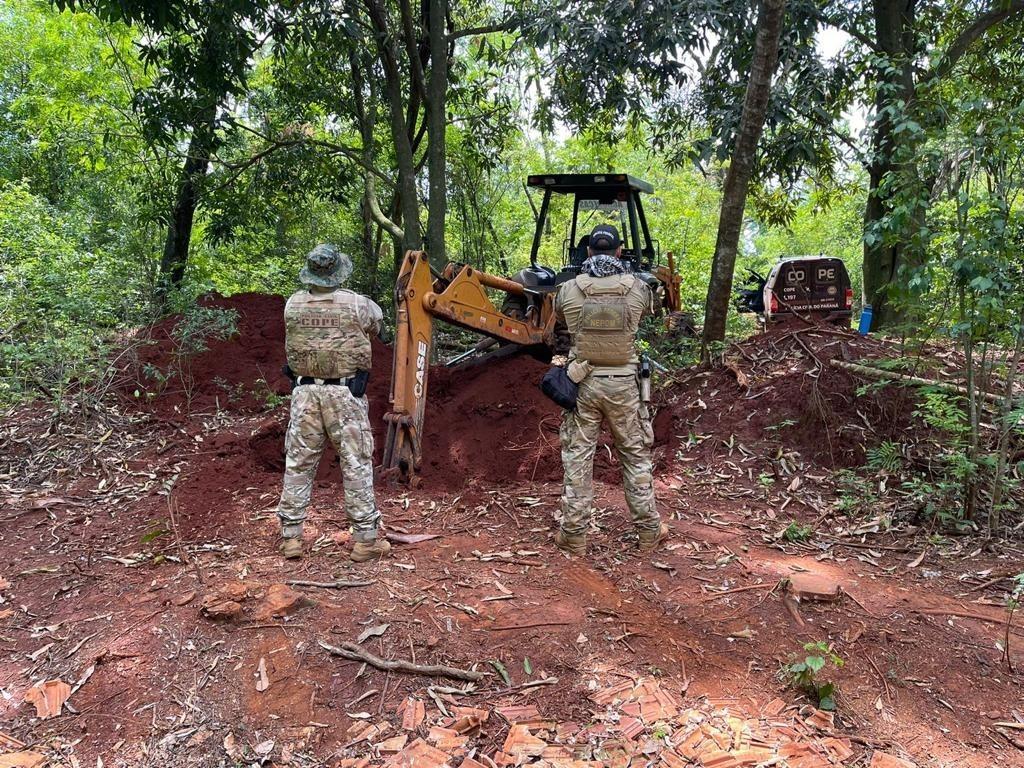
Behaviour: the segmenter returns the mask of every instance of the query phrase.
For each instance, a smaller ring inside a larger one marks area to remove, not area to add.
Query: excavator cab
[[[617,227],[623,242],[622,257],[626,270],[635,274],[650,285],[663,309],[669,313],[679,311],[679,278],[674,273],[674,264],[660,265],[660,245],[652,238],[645,214],[641,195],[654,193],[654,187],[649,183],[628,174],[546,174],[528,176],[527,186],[541,191],[542,199],[537,214],[529,266],[510,278],[534,291],[547,292],[576,277],[588,256],[589,232],[599,223],[611,223]],[[562,250],[562,262],[558,270],[538,263],[543,234],[549,223],[553,195],[572,196],[572,212]],[[504,309],[511,312],[525,311],[524,301],[506,302]]]

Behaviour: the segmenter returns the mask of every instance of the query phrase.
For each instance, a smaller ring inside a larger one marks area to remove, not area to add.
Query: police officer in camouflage
[[[354,543],[350,558],[358,563],[388,555],[390,544],[377,536],[381,517],[375,502],[373,486],[373,441],[366,400],[357,381],[364,385],[371,366],[371,336],[379,334],[383,317],[381,308],[369,298],[341,287],[352,273],[352,261],[333,246],[322,244],[312,250],[299,276],[305,288],[292,295],[285,306],[286,353],[294,384],[286,443],[286,467],[278,514],[282,528],[281,554],[288,559],[301,557],[303,528],[318,464],[328,438],[339,455],[343,478],[346,513],[352,530]]]
[[[571,554],[584,555],[593,502],[593,461],[603,421],[609,426],[622,469],[625,497],[638,535],[640,549],[653,550],[668,534],[668,527],[662,523],[655,504],[652,460],[653,430],[647,406],[641,399],[635,338],[642,318],[653,311],[653,295],[646,283],[625,271],[621,259],[622,245],[616,228],[599,224],[591,233],[588,257],[579,276],[561,286],[555,300],[556,317],[566,324],[572,340],[567,374],[578,384],[577,410],[564,412],[560,433],[564,480],[561,501],[561,526],[555,537],[555,545]]]

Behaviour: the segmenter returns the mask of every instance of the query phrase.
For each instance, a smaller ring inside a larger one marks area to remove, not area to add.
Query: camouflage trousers
[[[283,538],[301,537],[317,469],[327,438],[331,440],[339,456],[344,486],[345,508],[355,541],[372,541],[376,539],[380,516],[376,506],[373,487],[373,441],[366,398],[355,398],[346,386],[310,384],[298,386],[292,392],[290,418],[286,439],[286,464],[282,494],[278,508]]]
[[[628,507],[637,530],[656,531],[660,530],[660,517],[656,509],[653,486],[651,450],[653,443],[653,431],[647,407],[640,399],[639,386],[635,376],[601,377],[590,375],[580,383],[576,411],[565,411],[560,431],[561,451],[564,474],[563,493],[561,498],[562,530],[571,535],[585,534],[589,526],[593,501],[593,462],[603,420],[608,423],[622,469],[624,490]]]

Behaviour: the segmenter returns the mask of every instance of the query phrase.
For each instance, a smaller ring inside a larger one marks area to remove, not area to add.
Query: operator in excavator
[[[341,287],[352,274],[352,260],[330,245],[320,244],[309,253],[299,277],[305,288],[292,295],[285,305],[285,319],[287,364],[285,371],[293,383],[289,426],[286,437],[286,467],[278,513],[282,530],[281,554],[288,560],[303,556],[302,534],[317,468],[327,439],[331,439],[340,459],[344,487],[345,509],[355,542],[349,558],[359,563],[388,555],[391,545],[377,534],[381,518],[375,500],[373,485],[373,441],[365,392],[371,367],[371,336],[379,333],[383,317],[381,308],[369,298]]]
[[[593,504],[593,461],[603,421],[607,421],[622,468],[625,495],[642,550],[652,550],[668,536],[668,527],[662,523],[655,504],[652,460],[653,430],[647,406],[641,399],[639,360],[634,343],[641,319],[653,311],[653,294],[645,282],[626,272],[622,260],[622,244],[615,226],[597,225],[590,235],[588,255],[577,278],[561,285],[555,300],[556,317],[566,324],[572,340],[567,374],[578,385],[576,410],[565,410],[559,436],[564,473],[560,528],[555,537],[555,545],[571,554],[584,555]]]

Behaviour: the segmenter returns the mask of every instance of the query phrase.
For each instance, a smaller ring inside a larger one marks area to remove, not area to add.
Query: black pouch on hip
[[[363,397],[367,389],[370,373],[368,370],[358,370],[353,377],[348,380],[348,387],[353,396],[358,397]]]
[[[297,384],[297,378],[298,378],[291,368],[289,364],[286,363],[282,368],[282,374],[290,381],[290,391],[293,391]]]
[[[571,380],[565,367],[561,366],[552,366],[546,373],[541,382],[540,387],[543,393],[561,407],[567,410],[575,410],[577,405],[578,385]]]

